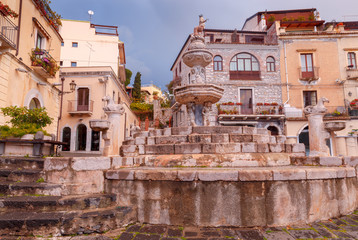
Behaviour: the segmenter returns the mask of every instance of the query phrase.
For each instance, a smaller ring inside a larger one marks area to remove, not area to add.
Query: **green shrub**
[[[153,109],[153,104],[149,104],[144,102],[135,102],[131,103],[130,107],[132,110],[143,111],[152,111]]]

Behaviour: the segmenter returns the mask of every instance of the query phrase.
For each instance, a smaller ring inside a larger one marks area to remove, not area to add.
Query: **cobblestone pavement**
[[[358,239],[358,210],[353,213],[338,219],[331,219],[327,221],[323,221],[308,225],[264,228],[234,228],[230,227],[208,228],[174,226],[160,225],[138,224],[134,224],[122,229],[112,230],[102,235],[93,236],[76,236],[51,238],[55,240],[140,240],[226,240],[230,239],[247,240],[291,240],[298,239],[302,240],[307,239],[323,240],[324,239],[345,240]],[[4,238],[0,237],[0,239],[9,240],[17,239],[18,240],[43,239],[51,239],[49,238],[33,238],[29,237],[25,238],[21,237]]]

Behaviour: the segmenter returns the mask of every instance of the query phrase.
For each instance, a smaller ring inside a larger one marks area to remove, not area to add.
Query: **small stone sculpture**
[[[131,125],[130,123],[130,137],[133,138],[134,133],[135,133],[141,130],[140,127],[132,123]]]
[[[205,22],[209,20],[207,18],[206,21],[201,13],[199,16],[199,24],[198,26],[194,28],[194,36],[199,36],[203,35],[203,31],[205,27]]]
[[[106,112],[117,112],[121,114],[123,114],[125,110],[122,104],[115,104],[113,100],[110,96],[106,95],[108,96],[103,97],[102,100],[107,102],[107,105],[102,109]]]
[[[205,126],[210,126],[210,115],[212,108],[212,103],[210,102],[205,102],[202,110],[203,120],[204,127]]]
[[[192,102],[191,102],[186,105],[187,109],[189,124],[189,125],[193,126],[197,126],[195,122],[195,104]]]
[[[320,98],[317,104],[318,105],[312,106],[308,106],[304,108],[304,110],[305,114],[320,113],[325,113],[327,112],[327,108],[324,105],[325,102],[329,103],[329,100],[327,98],[323,97],[321,98]]]

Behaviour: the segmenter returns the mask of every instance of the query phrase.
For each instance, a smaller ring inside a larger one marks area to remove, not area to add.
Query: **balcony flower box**
[[[19,17],[18,16],[18,14],[14,11],[7,5],[4,5],[1,1],[0,3],[0,11],[3,15],[8,16],[15,18]]]
[[[241,106],[243,104],[241,103],[237,103],[235,104]]]
[[[355,99],[351,101],[350,106],[352,109],[358,109],[358,99]]]
[[[258,106],[263,106],[263,103],[259,103],[255,104]]]

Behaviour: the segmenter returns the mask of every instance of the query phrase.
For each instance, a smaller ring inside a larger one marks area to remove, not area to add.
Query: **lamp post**
[[[63,95],[69,93],[71,93],[75,91],[77,85],[73,79],[69,85],[70,85],[70,91],[64,91],[64,83],[65,79],[63,76],[61,79],[61,83],[53,84],[54,86],[61,85],[61,89],[60,93],[61,97],[60,104],[60,111],[58,119],[57,128],[57,134],[56,139],[58,142],[59,138],[59,123],[62,117],[63,99]]]

